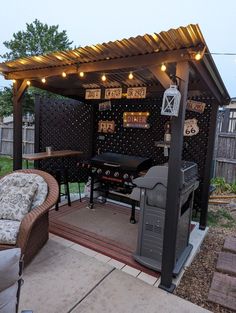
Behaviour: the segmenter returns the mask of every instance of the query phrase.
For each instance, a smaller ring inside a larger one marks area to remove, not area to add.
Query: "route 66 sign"
[[[192,119],[185,120],[184,127],[184,136],[193,136],[199,133],[199,128],[197,124],[198,120],[194,118]]]

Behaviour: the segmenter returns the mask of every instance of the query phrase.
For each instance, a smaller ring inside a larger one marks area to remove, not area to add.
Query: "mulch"
[[[198,254],[195,258],[191,266],[187,268],[183,277],[178,287],[176,288],[175,293],[178,296],[196,304],[215,313],[230,313],[235,312],[224,307],[220,305],[209,301],[208,296],[209,291],[212,281],[214,273],[216,270],[216,266],[219,253],[221,252],[224,244],[225,238],[231,235],[235,236],[236,232],[236,226],[230,229],[219,227],[210,228],[208,234],[205,239]]]

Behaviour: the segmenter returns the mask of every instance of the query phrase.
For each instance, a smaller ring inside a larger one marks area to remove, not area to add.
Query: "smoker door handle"
[[[104,163],[105,166],[114,167],[118,168],[119,167],[121,166],[118,164]]]

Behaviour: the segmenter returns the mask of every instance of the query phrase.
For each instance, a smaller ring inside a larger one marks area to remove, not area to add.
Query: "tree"
[[[0,117],[8,116],[12,114],[13,112],[13,108],[12,103],[13,93],[12,88],[8,87],[3,87],[5,88],[1,91],[0,92]],[[26,93],[25,94],[23,100],[23,114],[29,113],[33,113],[34,111],[33,105],[34,103],[34,96],[32,92],[30,91]]]
[[[59,25],[55,25],[49,26],[40,22],[40,21],[36,19],[31,23],[26,25],[26,31],[19,31],[13,34],[13,40],[3,42],[6,48],[10,50],[10,51],[1,56],[7,61],[12,60],[23,57],[30,56],[40,55],[60,50],[66,50],[70,48],[73,42],[70,42],[68,38],[65,29],[61,32],[58,31]]]
[[[49,26],[40,22],[40,21],[36,19],[31,23],[26,25],[26,31],[19,31],[13,34],[13,40],[3,42],[6,48],[10,50],[0,57],[4,58],[6,62],[12,60],[19,58],[30,56],[40,55],[57,51],[64,50],[68,50],[71,46],[72,42],[70,42],[68,38],[65,29],[61,32],[58,31],[59,26],[55,25]],[[6,116],[12,114],[13,110],[13,106],[12,101],[13,93],[12,88],[4,88],[3,91],[0,91],[0,116]],[[48,93],[45,91],[37,90],[31,86],[25,94],[23,100],[23,112],[34,112],[34,94],[39,93],[43,94]]]

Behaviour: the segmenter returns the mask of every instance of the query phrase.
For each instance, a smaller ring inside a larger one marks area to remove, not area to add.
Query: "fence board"
[[[236,181],[236,127],[235,129],[236,121],[236,111],[234,110],[226,109],[223,115],[221,112],[218,119],[218,125],[216,137],[215,158],[215,170],[214,177],[224,177],[227,183],[232,183]]]
[[[11,125],[0,125],[0,155],[4,155],[13,156],[13,126]],[[22,145],[23,153],[33,153],[34,151],[34,126],[28,126],[24,125],[22,128],[22,132],[23,136],[22,135],[23,140]]]

